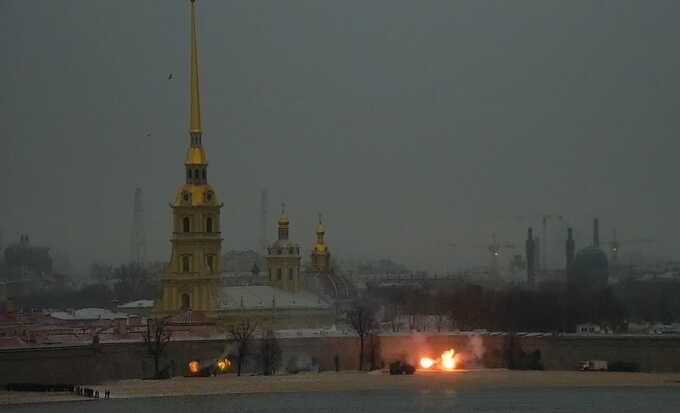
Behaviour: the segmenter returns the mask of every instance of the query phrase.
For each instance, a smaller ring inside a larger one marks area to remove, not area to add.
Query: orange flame
[[[453,370],[455,367],[455,360],[454,355],[455,353],[453,349],[450,349],[442,353],[441,358],[441,364],[444,369],[449,370]]]
[[[424,369],[428,369],[432,368],[435,364],[439,364],[442,369],[447,370],[451,370],[455,369],[455,352],[453,349],[449,349],[441,354],[440,358],[434,359],[427,357],[422,357],[420,360],[420,366]]]
[[[423,368],[427,369],[431,368],[434,364],[434,360],[430,358],[426,357],[424,357],[420,359],[420,366]]]
[[[228,368],[230,367],[230,361],[227,359],[221,359],[217,361],[217,366],[220,371],[224,371]]]

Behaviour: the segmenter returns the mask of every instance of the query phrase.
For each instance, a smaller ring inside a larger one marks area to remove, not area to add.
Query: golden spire
[[[191,93],[190,122],[190,133],[201,133],[201,119],[200,104],[199,83],[198,64],[196,27],[195,6],[195,0],[191,0],[191,78],[190,95]]]
[[[195,8],[195,0],[191,0],[191,66],[190,73],[191,77],[190,86],[190,145],[187,151],[185,165],[207,165],[207,158],[204,150],[202,146],[202,136],[199,87],[197,44]],[[186,173],[194,175],[196,173],[189,171]],[[203,172],[199,170],[199,174],[202,176]]]

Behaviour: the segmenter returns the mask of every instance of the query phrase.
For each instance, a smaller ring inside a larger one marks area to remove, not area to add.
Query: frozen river
[[[143,412],[174,413],[222,412],[229,413],[268,413],[273,412],[306,413],[321,413],[350,412],[354,413],[401,412],[603,412],[680,412],[680,393],[677,388],[667,387],[602,387],[598,388],[548,388],[481,390],[477,391],[393,390],[271,393],[168,397],[98,400],[0,407],[1,412],[36,413],[40,412],[63,413],[93,412],[100,413],[118,412],[131,413]]]

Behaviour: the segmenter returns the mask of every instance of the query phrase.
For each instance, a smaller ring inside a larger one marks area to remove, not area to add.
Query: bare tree
[[[380,338],[373,330],[368,336],[368,344],[369,358],[370,370],[375,370],[382,367],[382,363],[380,361],[381,356],[380,351]]]
[[[169,317],[165,317],[160,319],[147,319],[146,330],[143,334],[144,341],[147,347],[147,351],[154,359],[154,377],[159,378],[159,363],[160,359],[165,352],[166,347],[171,338],[171,332],[169,328]]]
[[[270,375],[275,373],[279,368],[281,361],[281,350],[277,338],[272,330],[266,330],[262,335],[260,346],[260,353],[262,364],[262,371],[263,375]]]
[[[366,337],[376,328],[375,309],[368,302],[358,300],[353,303],[352,309],[347,314],[348,321],[350,325],[359,338],[360,342],[359,363],[359,370],[363,369],[364,354]]]
[[[436,293],[431,301],[431,312],[434,316],[434,321],[437,332],[441,332],[442,328],[443,328],[447,321],[447,316],[450,311],[450,306],[451,298],[446,294],[442,292]]]
[[[228,332],[230,338],[236,345],[237,375],[240,376],[244,359],[248,355],[250,343],[258,326],[256,322],[246,319],[230,326]]]

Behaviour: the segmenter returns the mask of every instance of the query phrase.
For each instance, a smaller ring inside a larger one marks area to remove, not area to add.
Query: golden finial
[[[195,6],[195,0],[191,0],[191,81],[190,92],[191,96],[190,119],[190,133],[201,133],[201,119],[200,104],[199,83],[198,64],[196,27]]]

